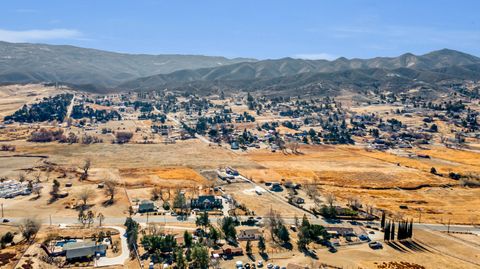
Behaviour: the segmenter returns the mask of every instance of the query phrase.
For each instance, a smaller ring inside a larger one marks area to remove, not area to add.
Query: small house
[[[224,256],[225,255],[237,256],[243,255],[243,249],[239,247],[224,246],[223,249]]]
[[[138,212],[141,213],[150,212],[155,211],[155,207],[153,202],[149,200],[145,200],[141,201],[138,208]]]
[[[255,228],[250,228],[246,229],[240,229],[238,234],[237,236],[238,240],[257,240],[262,236],[262,232],[259,229]]]
[[[336,233],[337,235],[346,236],[356,236],[353,229],[354,228],[344,227],[330,226],[332,227],[325,227],[326,231],[330,234],[332,234]]]
[[[94,257],[98,254],[104,256],[106,252],[106,246],[102,244],[97,244],[93,241],[86,241],[82,242],[71,242],[67,243],[62,247],[65,252],[66,258],[67,260],[88,258],[89,259]]]

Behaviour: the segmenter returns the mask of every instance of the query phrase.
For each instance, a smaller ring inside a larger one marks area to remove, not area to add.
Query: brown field
[[[430,168],[435,167],[441,173],[455,172],[479,174],[480,170],[475,164],[474,158],[480,159],[480,154],[455,150],[450,150],[447,154],[435,149],[424,151],[434,157],[430,159],[402,157],[390,153],[377,151],[369,152],[358,147],[342,146],[308,146],[300,148],[302,153],[297,155],[278,153],[273,154],[267,151],[253,151],[247,154],[248,157],[264,167],[252,169],[245,168],[239,169],[243,174],[258,182],[289,180],[302,183],[316,183],[324,193],[334,193],[340,203],[346,203],[349,198],[359,198],[363,203],[388,210],[393,214],[417,219],[421,216],[421,221],[435,222],[470,223],[480,221],[480,211],[475,209],[470,206],[480,202],[480,189],[461,187],[458,181],[443,177],[430,174]],[[399,205],[407,205],[409,209],[399,209]]]
[[[95,194],[94,199],[89,201],[90,209],[96,213],[101,212],[106,216],[118,217],[127,215],[130,203],[123,188],[158,185],[172,188],[190,188],[208,184],[208,180],[199,173],[204,169],[214,169],[232,164],[254,168],[256,164],[233,153],[217,147],[211,147],[197,140],[181,141],[172,145],[157,144],[149,145],[134,144],[120,145],[107,144],[83,145],[67,145],[55,143],[47,143],[43,144],[20,141],[8,142],[17,145],[17,151],[13,153],[7,152],[0,152],[0,176],[6,176],[10,178],[17,178],[20,173],[24,173],[28,179],[34,176],[37,172],[39,167],[43,167],[46,161],[54,163],[57,170],[50,175],[50,182],[55,178],[60,182],[62,191],[67,191],[69,195],[50,204],[48,202],[51,183],[46,182],[39,198],[32,199],[32,196],[22,196],[4,201],[5,216],[12,217],[36,216],[44,219],[51,215],[55,219],[63,217],[77,217],[78,211],[72,208],[79,204],[78,193],[85,188],[91,188]],[[109,178],[116,180],[120,183],[121,191],[117,191],[115,206],[103,206],[107,198],[102,189],[98,189],[96,184]],[[88,180],[83,182],[79,182],[80,168],[86,159],[91,159],[92,166]],[[59,178],[61,169],[68,171],[66,178]],[[73,186],[69,188],[63,186],[68,182],[72,182]],[[43,171],[41,180],[45,182],[46,175]],[[149,194],[140,196],[148,198]]]
[[[181,186],[179,187],[186,186],[190,184],[195,184],[202,185],[207,183],[206,179],[204,178],[194,170],[190,168],[186,167],[163,167],[161,168],[133,168],[119,169],[120,176],[126,184],[130,184],[134,185],[140,182],[147,184],[170,187]]]
[[[324,193],[334,192],[339,203],[344,204],[349,198],[357,197],[364,203],[389,210],[393,214],[399,214],[409,217],[419,218],[421,211],[422,221],[437,222],[444,222],[450,219],[454,223],[472,223],[472,216],[480,220],[480,212],[468,205],[480,202],[480,189],[460,187],[459,182],[445,177],[430,174],[430,168],[435,167],[441,173],[447,174],[451,171],[466,173],[480,173],[475,161],[477,153],[433,147],[424,153],[431,155],[432,159],[402,157],[391,153],[375,151],[370,152],[356,146],[302,146],[299,154],[272,153],[267,150],[252,150],[240,154],[214,146],[210,146],[197,140],[189,140],[170,145],[158,144],[146,145],[138,144],[116,145],[112,144],[78,145],[64,145],[56,143],[38,144],[21,141],[12,142],[17,146],[17,153],[1,153],[0,175],[14,177],[23,170],[39,166],[46,160],[77,172],[62,180],[74,182],[70,196],[51,205],[46,205],[48,190],[44,188],[42,197],[35,201],[29,201],[29,197],[11,200],[12,205],[6,208],[20,207],[32,204],[39,214],[59,214],[65,207],[77,201],[72,198],[86,183],[91,185],[109,178],[115,179],[127,187],[147,187],[155,185],[176,188],[189,188],[201,185],[209,184],[209,179],[204,178],[199,172],[227,166],[235,167],[244,175],[258,182],[290,180],[301,183],[316,183]],[[79,168],[86,159],[92,159],[92,168],[89,182],[77,183]],[[97,205],[94,210],[103,210],[115,216],[122,215],[128,208],[128,201],[122,191],[117,198],[125,201],[120,207],[106,208]],[[253,199],[250,194],[246,195],[241,189],[235,188],[232,192],[238,200],[255,210],[259,198]],[[96,201],[101,204],[106,196],[100,194]],[[76,210],[69,210],[67,215],[76,215]],[[409,209],[399,209],[399,205],[407,205]],[[21,157],[23,154],[39,156],[37,157]],[[15,215],[24,214],[21,209]],[[265,201],[276,206],[281,204]],[[40,156],[49,157],[43,160]]]

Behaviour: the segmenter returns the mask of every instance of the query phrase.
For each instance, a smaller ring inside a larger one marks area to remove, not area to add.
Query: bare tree
[[[99,222],[99,225],[101,228],[103,220],[105,219],[104,215],[100,212],[99,214],[98,212],[97,218]]]
[[[30,241],[37,233],[40,230],[41,226],[41,222],[34,218],[24,218],[18,227],[23,237],[28,241]]]
[[[151,190],[151,196],[152,200],[156,201],[156,200],[160,199],[164,200],[162,198],[162,189],[160,187],[156,186]]]
[[[95,213],[94,215],[93,211],[89,210],[87,213],[87,214],[86,218],[87,216],[88,227],[92,226],[90,225],[93,224],[95,217]]]
[[[360,208],[361,206],[361,204],[358,197],[350,197],[346,200],[348,200],[348,205],[353,208],[356,209]]]
[[[88,200],[92,198],[94,194],[93,190],[90,188],[86,187],[82,189],[78,195],[78,199],[80,199],[81,200],[83,204],[82,205],[82,209],[85,209],[87,204]]]
[[[40,171],[36,171],[38,172],[34,174],[34,182],[36,183],[40,183],[41,173]]]
[[[336,199],[335,195],[332,193],[330,193],[326,195],[325,198],[327,202],[328,203],[330,208],[333,208],[334,202],[335,204]]]
[[[83,166],[80,168],[84,171],[83,172],[80,178],[81,181],[87,179],[89,174],[88,173],[91,166],[91,161],[90,159],[86,159],[84,162]]]
[[[163,188],[160,193],[160,198],[163,202],[167,202],[170,201],[171,196],[171,192],[170,188]]]
[[[117,192],[117,181],[112,179],[107,179],[104,184],[105,188],[105,194],[110,197],[109,201],[108,201],[110,204],[114,202],[114,197]]]
[[[23,182],[26,180],[26,176],[25,173],[21,172],[20,172],[18,176],[19,180],[19,182]]]
[[[40,198],[41,194],[41,190],[40,186],[36,185],[32,185],[32,193],[34,193],[37,197],[35,198]]]

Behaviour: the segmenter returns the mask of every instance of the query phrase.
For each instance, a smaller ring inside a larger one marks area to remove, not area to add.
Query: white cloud
[[[0,29],[0,40],[8,42],[21,42],[42,41],[47,40],[70,39],[79,39],[83,35],[79,31],[71,29],[58,29],[40,30],[36,29],[19,31],[15,31]]]
[[[292,57],[295,58],[312,60],[321,60],[319,59],[328,60],[333,60],[338,58],[337,56],[327,53],[314,53],[312,54],[297,54]]]

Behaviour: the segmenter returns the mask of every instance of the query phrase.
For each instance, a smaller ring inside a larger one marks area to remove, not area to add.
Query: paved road
[[[119,265],[123,265],[125,262],[129,257],[128,245],[127,242],[126,231],[124,228],[115,226],[104,226],[104,228],[110,228],[118,230],[121,240],[121,251],[122,251],[120,255],[115,257],[100,257],[96,262],[96,266],[108,266]]]
[[[449,229],[447,225],[439,224],[423,224],[414,223],[414,228],[438,231],[448,231],[448,229],[453,232],[471,232],[480,235],[480,226],[462,225],[450,225]],[[195,223],[196,217],[195,215],[190,215],[187,219],[183,220],[178,217],[166,215],[166,216],[158,216],[148,216],[148,222],[171,224],[178,223]],[[67,224],[79,224],[78,218],[72,217],[52,216],[52,225]],[[326,226],[343,225],[349,221],[343,221],[339,223],[331,223],[323,218],[309,218],[311,223]],[[104,224],[119,225],[123,225],[125,221],[126,217],[106,217],[103,222]],[[133,219],[142,224],[147,223],[147,215],[142,216],[134,216]],[[19,223],[24,218],[7,218],[12,222],[11,224]],[[294,218],[285,217],[284,220],[286,224],[294,224]],[[211,222],[216,222],[223,217],[210,216],[209,218]],[[44,224],[50,224],[50,218],[39,219]],[[378,221],[372,223],[379,225]],[[365,225],[367,223],[361,222]],[[169,225],[173,227],[175,225]]]

